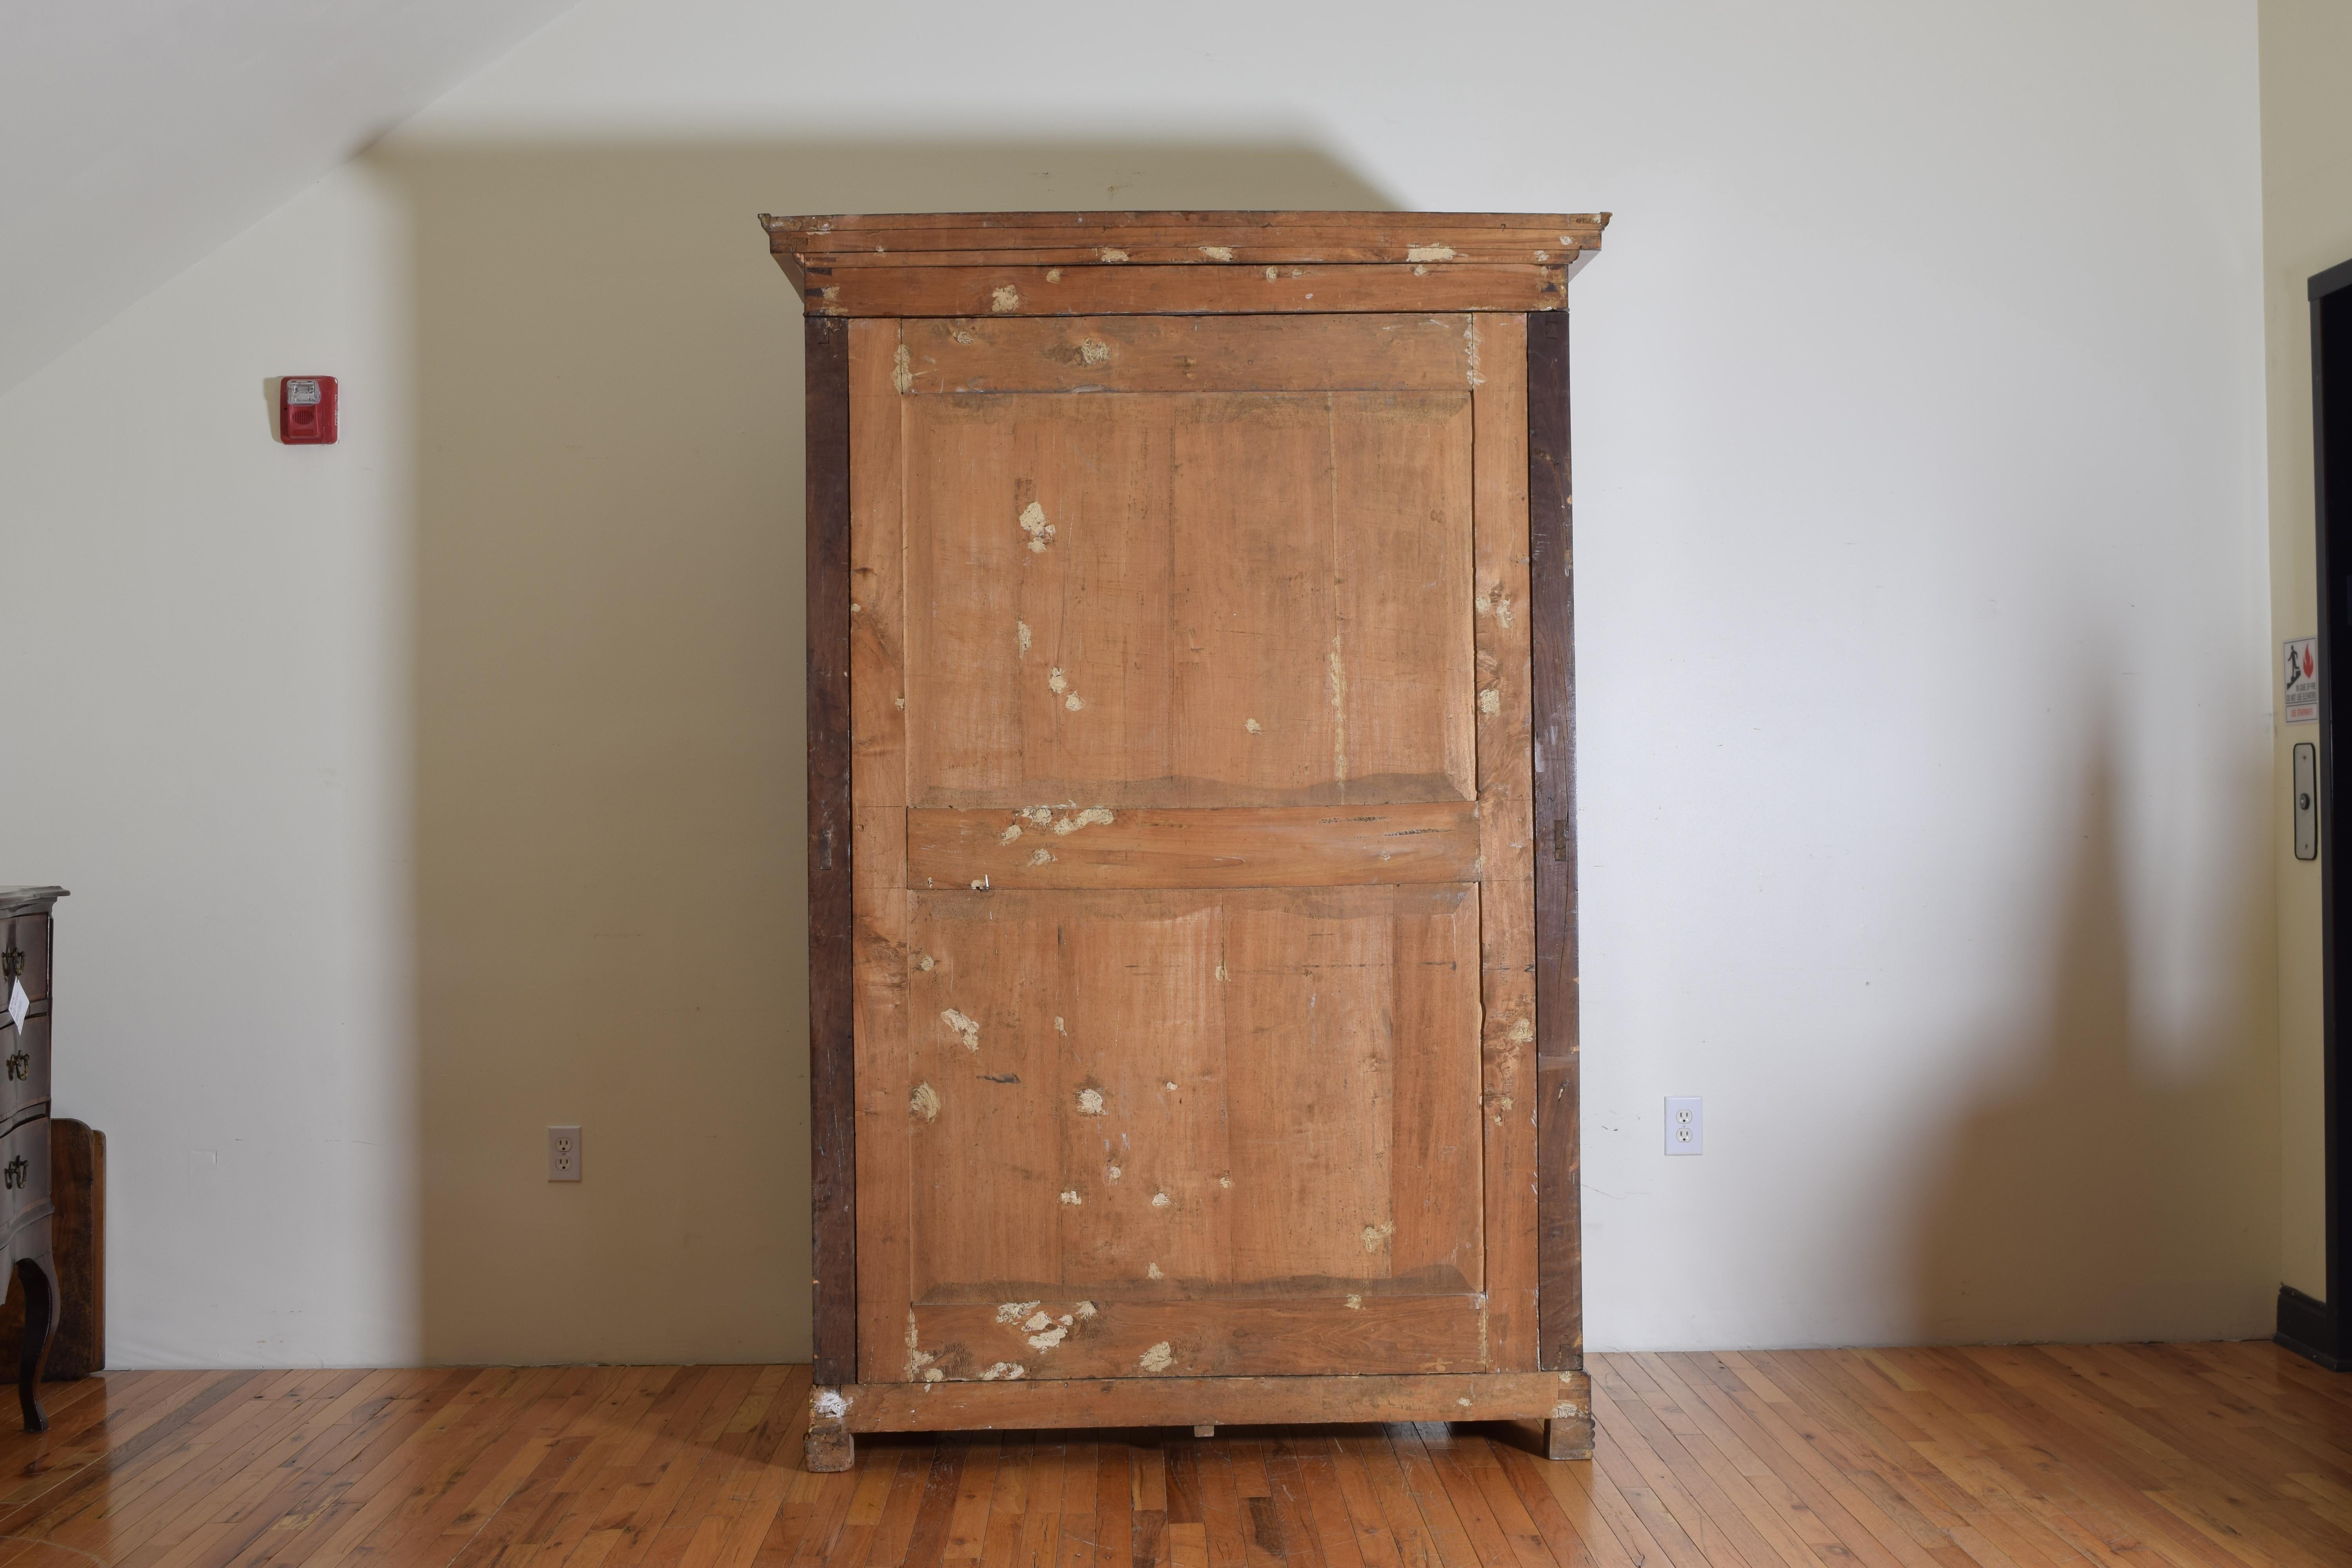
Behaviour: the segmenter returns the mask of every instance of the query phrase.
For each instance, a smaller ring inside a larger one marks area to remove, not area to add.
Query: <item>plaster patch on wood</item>
[[[1099,339],[1087,338],[1080,341],[1076,346],[1081,362],[1087,366],[1098,366],[1107,363],[1110,357],[1110,347]]]
[[[1081,1321],[1089,1320],[1097,1315],[1097,1310],[1094,1303],[1089,1300],[1083,1300],[1076,1304],[1074,1310],[1077,1319]]]
[[[1384,1248],[1396,1228],[1393,1221],[1365,1226],[1360,1234],[1365,1249],[1368,1253],[1377,1253]]]
[[[1279,280],[1279,273],[1278,268],[1273,266],[1267,266],[1265,269],[1265,276],[1267,280]]]
[[[1008,845],[1018,839],[1022,835],[1022,827],[1017,822],[1007,826],[999,836],[1000,845]]]
[[[1017,1380],[1025,1375],[1025,1368],[1020,1363],[997,1362],[979,1373],[980,1381]]]
[[[919,1331],[915,1313],[911,1306],[908,1310],[905,1341],[907,1352],[906,1374],[910,1380],[919,1376],[928,1382],[938,1382],[944,1374],[931,1364],[936,1358],[919,1348]]]
[[[1045,866],[1053,862],[1055,858],[1049,849],[1039,847],[1028,858],[1027,865],[1033,868]]]
[[[906,700],[903,695],[894,696],[894,706],[900,710],[904,710],[906,704]]]
[[[971,890],[989,890],[991,884],[988,875],[984,874],[981,879],[973,879],[970,884]]]
[[[1062,1016],[1055,1016],[1053,1023],[1056,1032],[1066,1037],[1067,1033],[1065,1020]]]
[[[1001,1324],[1017,1323],[1041,1307],[1043,1301],[1032,1300],[1022,1302],[1007,1302],[1000,1305],[996,1312],[996,1321]]]
[[[918,952],[913,960],[915,968],[926,973],[931,972],[936,967],[936,960],[926,952]]]
[[[1045,276],[1046,281],[1050,283],[1058,283],[1062,279],[1062,269],[1058,268],[1049,268]]]
[[[940,1108],[940,1100],[936,1091],[926,1082],[919,1082],[910,1092],[908,1102],[910,1112],[919,1116],[926,1121],[935,1121]]]
[[[1050,1352],[1058,1346],[1070,1331],[1066,1326],[1055,1325],[1027,1335],[1027,1342],[1033,1348],[1041,1352]]]
[[[1042,553],[1055,538],[1055,529],[1047,521],[1041,503],[1033,500],[1024,508],[1018,518],[1018,525],[1028,540],[1028,549],[1034,553]]]
[[[1246,718],[1244,726],[1246,732],[1254,735],[1263,733],[1263,726],[1254,718]]]
[[[1230,1173],[1222,1173],[1218,1178],[1218,1182],[1221,1188],[1229,1189],[1234,1185]]]
[[[1228,966],[1220,963],[1215,968],[1214,976],[1219,983],[1227,982],[1230,978]]]
[[[1450,245],[1440,243],[1423,245],[1408,245],[1406,259],[1412,262],[1449,261],[1456,259],[1457,254]]]
[[[1054,822],[1054,832],[1058,836],[1065,836],[1087,826],[1112,824],[1116,820],[1114,813],[1108,808],[1098,805],[1087,808]]]
[[[902,342],[895,351],[892,381],[895,390],[901,395],[909,394],[913,385],[910,348]]]
[[[1021,296],[1013,284],[1004,284],[994,289],[992,295],[991,309],[994,313],[1007,313],[1019,310],[1021,303]]]
[[[1102,262],[1108,264],[1123,264],[1129,260],[1129,253],[1122,248],[1106,247],[1099,249],[1099,258]]]
[[[1348,681],[1342,656],[1340,634],[1335,632],[1327,659],[1328,700],[1333,712],[1333,771],[1335,782],[1344,786],[1348,779],[1347,738],[1346,732]]]
[[[850,1398],[835,1389],[824,1388],[814,1391],[812,1399],[812,1413],[817,1418],[838,1419],[845,1416],[852,1402]]]
[[[976,335],[967,328],[961,325],[951,325],[948,330],[950,339],[959,345],[968,346],[978,341]]]
[[[1160,1279],[1165,1278],[1156,1262],[1148,1263],[1147,1271],[1147,1278],[1150,1279]]]
[[[1469,385],[1474,388],[1485,384],[1480,364],[1480,337],[1476,317],[1474,313],[1465,321],[1464,333],[1466,379]]]
[[[1105,1104],[1101,1089],[1095,1088],[1084,1088],[1077,1091],[1076,1101],[1080,1115],[1099,1116],[1105,1114]]]
[[[1120,1180],[1123,1174],[1123,1168],[1116,1163],[1107,1165],[1106,1173],[1108,1180],[1114,1182]]]
[[[1532,1020],[1523,1017],[1514,1021],[1507,1032],[1507,1039],[1514,1043],[1524,1044],[1532,1042],[1536,1035]]]
[[[1490,716],[1499,714],[1501,704],[1499,689],[1489,688],[1479,692],[1477,700],[1478,711]]]
[[[1033,640],[1031,629],[1024,621],[1016,620],[1016,637],[1020,653],[1025,655],[1031,648]]]
[[[1156,1208],[1166,1208],[1171,1206],[1172,1201],[1166,1192],[1155,1193],[1150,1201],[1152,1206]]]
[[[1360,1294],[1354,1294],[1350,1293],[1345,1299],[1345,1305],[1348,1310],[1361,1310],[1363,1299]]]
[[[850,612],[853,616],[863,613],[863,607],[861,602],[852,601],[850,606]]]
[[[1234,258],[1233,250],[1227,247],[1210,245],[1204,245],[1198,247],[1205,258],[1213,261],[1224,262],[1232,262]]]
[[[976,1053],[980,1047],[980,1026],[979,1021],[951,1007],[941,1012],[940,1018],[955,1034],[967,1050]]]
[[[1082,1205],[1084,1200],[1082,1194],[1075,1189],[1064,1190],[1059,1195],[1060,1202],[1073,1206]]]
[[[1023,809],[1019,815],[1031,823],[1041,826],[1049,825],[1053,821],[1054,808],[1049,805],[1041,805]]]
[[[838,286],[823,286],[820,289],[820,295],[823,300],[828,301],[838,300],[840,290]]]
[[[1172,1347],[1169,1342],[1160,1342],[1148,1348],[1139,1358],[1138,1364],[1139,1371],[1155,1373],[1167,1371],[1173,1363]]]

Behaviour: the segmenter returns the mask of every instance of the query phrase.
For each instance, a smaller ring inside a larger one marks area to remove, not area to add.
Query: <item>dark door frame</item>
[[[2336,852],[2338,824],[2352,824],[2352,791],[2336,763],[2337,740],[2352,719],[2352,709],[2339,709],[2344,685],[2334,675],[2338,649],[2352,649],[2352,260],[2312,277],[2307,290],[2311,311],[2316,557],[2320,687],[2318,750],[2320,754],[2319,865],[2323,891],[2322,939],[2326,1291],[2324,1301],[2283,1284],[2277,1309],[2276,1342],[2336,1371],[2352,1364],[2352,1061],[2344,1041],[2352,978],[2339,937],[2352,913],[2352,856]]]

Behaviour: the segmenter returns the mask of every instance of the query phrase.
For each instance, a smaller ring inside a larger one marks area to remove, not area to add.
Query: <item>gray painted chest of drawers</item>
[[[51,1194],[50,1121],[53,908],[67,890],[59,887],[0,888],[0,1262],[16,1276],[26,1294],[19,1361],[20,1404],[26,1431],[46,1431],[48,1423],[37,1399],[41,1372],[56,1331],[59,1293],[52,1253],[54,1206]]]

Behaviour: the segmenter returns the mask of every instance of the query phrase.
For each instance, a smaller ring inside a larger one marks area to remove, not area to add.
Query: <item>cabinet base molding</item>
[[[1252,1377],[1074,1379],[845,1384],[813,1387],[806,1458],[809,1469],[823,1472],[850,1468],[855,1433],[950,1431],[1066,1427],[1185,1426],[1356,1422],[1544,1420],[1549,1458],[1589,1458],[1593,1444],[1588,1373],[1569,1372]]]

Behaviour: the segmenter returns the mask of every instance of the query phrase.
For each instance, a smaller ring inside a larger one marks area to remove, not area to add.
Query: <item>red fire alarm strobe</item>
[[[281,379],[278,409],[279,438],[285,444],[333,444],[337,439],[337,381],[331,376],[289,377]]]

